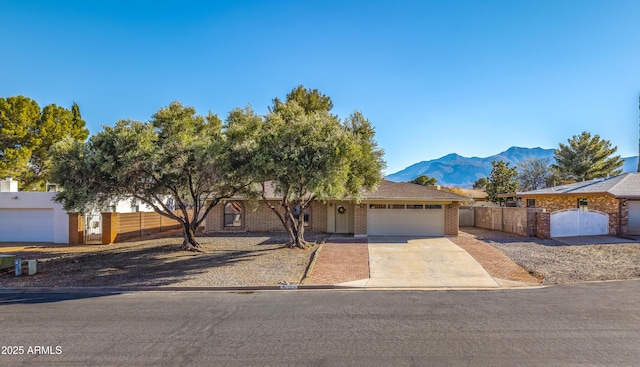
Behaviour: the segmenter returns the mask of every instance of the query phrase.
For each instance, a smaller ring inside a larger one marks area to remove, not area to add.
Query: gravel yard
[[[24,259],[38,259],[38,273],[33,276],[17,276],[5,271],[0,275],[0,287],[59,287],[94,286],[178,286],[191,287],[246,286],[258,286],[277,285],[283,282],[298,284],[304,275],[317,244],[305,250],[283,248],[288,238],[280,233],[240,233],[197,237],[204,253],[198,253],[178,250],[182,240],[181,236],[107,245],[81,246],[36,246],[19,251],[7,244],[0,247],[0,253],[17,254]],[[322,243],[326,234],[307,233],[304,238],[309,242]]]
[[[551,239],[544,240],[532,237],[523,237],[501,232],[469,227],[463,227],[461,235],[471,235],[501,251],[531,274],[538,277],[543,277],[543,284],[547,285],[565,283],[591,281],[614,280],[640,278],[640,243],[609,244],[597,245],[581,245],[569,246]]]

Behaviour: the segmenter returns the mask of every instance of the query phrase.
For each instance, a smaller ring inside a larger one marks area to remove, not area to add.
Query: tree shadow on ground
[[[93,253],[68,254],[38,262],[38,273],[30,277],[25,275],[17,277],[12,273],[6,272],[0,276],[0,284],[5,288],[20,287],[106,287],[165,286],[173,284],[219,267],[226,267],[252,260],[265,254],[283,248],[274,244],[269,248],[261,248],[237,250],[230,248],[201,253],[177,250],[180,242],[175,243],[137,248],[123,248],[111,250],[98,250]]]

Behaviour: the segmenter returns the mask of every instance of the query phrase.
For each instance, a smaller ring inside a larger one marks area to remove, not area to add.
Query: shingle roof
[[[626,173],[620,175],[611,177],[591,180],[564,185],[524,192],[517,192],[517,196],[554,195],[568,195],[591,194],[608,194],[618,198],[627,198],[640,199],[640,173]]]
[[[364,194],[363,199],[378,200],[413,200],[436,201],[469,201],[470,198],[443,190],[439,190],[415,184],[400,182],[394,182],[383,180],[379,184],[376,190]],[[281,196],[275,194],[274,185],[270,182],[265,182],[265,186],[266,198],[273,200],[279,200]]]
[[[363,199],[367,199],[371,200],[375,199],[380,200],[417,200],[442,201],[468,201],[470,198],[446,191],[430,188],[416,184],[401,182],[394,182],[386,180],[382,180],[378,186],[377,190],[365,194]]]

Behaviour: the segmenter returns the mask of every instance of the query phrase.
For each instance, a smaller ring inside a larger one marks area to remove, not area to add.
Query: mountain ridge
[[[399,182],[410,181],[421,175],[425,175],[436,178],[438,185],[457,187],[471,187],[474,181],[482,177],[486,177],[490,174],[492,167],[491,162],[502,160],[509,163],[512,168],[520,162],[528,158],[549,158],[554,162],[554,149],[546,149],[539,147],[529,148],[513,146],[503,152],[486,157],[465,157],[455,153],[451,153],[436,159],[415,163],[402,170],[386,176],[387,180]],[[622,168],[624,172],[636,172],[638,161],[637,155],[631,157],[623,157],[624,163]]]

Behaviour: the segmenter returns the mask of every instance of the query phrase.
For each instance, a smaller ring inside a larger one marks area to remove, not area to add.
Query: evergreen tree
[[[431,186],[436,185],[437,181],[437,179],[432,177],[430,177],[427,175],[422,175],[408,182],[424,186]]]
[[[592,137],[590,133],[585,131],[568,139],[568,144],[559,144],[559,148],[554,151],[556,163],[552,166],[558,170],[563,179],[574,179],[578,181],[617,175],[622,173],[622,168],[623,162],[619,155],[611,156],[617,151],[617,147],[612,147],[610,142],[601,138],[597,134]]]
[[[504,204],[504,199],[498,197],[499,194],[510,193],[515,193],[519,184],[517,179],[518,175],[518,170],[514,167],[509,167],[509,164],[504,161],[492,161],[492,167],[493,167],[488,179],[486,190],[489,200],[494,203]]]

